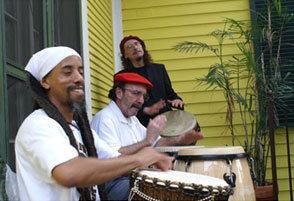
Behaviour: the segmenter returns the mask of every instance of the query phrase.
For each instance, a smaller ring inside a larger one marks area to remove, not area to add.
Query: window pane
[[[269,60],[272,54],[274,58],[279,58],[279,67],[281,78],[279,82],[275,81],[275,83],[278,83],[281,87],[281,83],[285,83],[293,89],[294,77],[294,67],[293,69],[294,61],[294,36],[293,38],[294,32],[293,28],[294,24],[293,18],[285,24],[283,20],[289,18],[290,14],[294,12],[294,0],[282,0],[281,4],[283,8],[282,11],[283,15],[279,16],[275,9],[271,9],[271,28],[273,33],[272,48],[272,52],[269,51],[267,41],[263,41],[264,61],[266,72],[269,76],[271,71],[270,66],[272,63],[275,67],[274,62],[270,63]],[[279,125],[284,126],[286,121],[283,107],[290,110],[288,114],[288,122],[289,126],[294,127],[294,106],[293,97],[285,96],[287,91],[292,92],[285,87],[278,91],[281,93],[276,96],[275,104],[279,121]],[[255,0],[256,13],[259,15],[266,16],[268,11],[264,0]],[[257,17],[257,22],[261,23],[260,29],[262,29],[269,21],[262,21],[267,18],[261,17]],[[279,47],[280,38],[276,37],[281,33],[281,44]],[[285,79],[286,75],[288,76],[286,81]],[[279,30],[283,27],[282,31]],[[276,59],[272,60],[276,62]],[[292,73],[289,76],[288,73]]]
[[[33,22],[34,38],[33,42],[34,44],[34,48],[33,53],[34,53],[40,50],[44,47],[44,40],[43,19],[42,6],[43,8],[42,1],[40,0],[33,0]]]
[[[8,101],[8,105],[9,127],[9,154],[10,152],[9,163],[11,168],[14,169],[15,165],[14,150],[14,140],[17,133],[19,127],[23,121],[32,111],[34,102],[31,96],[28,91],[24,82],[9,76],[7,76],[7,81]]]
[[[57,45],[61,45],[68,46],[74,49],[79,53],[81,53],[80,38],[80,14],[79,10],[80,6],[79,4],[79,0],[54,0],[54,44]]]
[[[17,0],[5,0],[4,4],[5,6],[5,12],[7,12],[13,16],[16,16],[16,11],[15,7],[16,9],[16,4]]]
[[[20,66],[25,66],[29,59],[31,55],[35,52],[39,50],[44,47],[43,36],[43,28],[42,1],[38,0],[5,0],[5,13],[6,47],[6,57],[16,63],[22,65]]]
[[[14,61],[17,61],[18,56],[18,52],[16,51],[17,43],[17,37],[16,35],[17,31],[16,27],[17,23],[15,19],[15,18],[6,14],[5,17],[5,22],[6,40],[6,57]]]

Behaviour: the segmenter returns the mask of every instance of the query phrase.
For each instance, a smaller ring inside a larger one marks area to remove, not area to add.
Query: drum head
[[[217,178],[209,176],[199,174],[195,173],[191,173],[187,172],[170,170],[166,171],[165,172],[152,169],[149,170],[147,169],[143,170],[139,170],[139,176],[144,177],[142,176],[146,176],[150,183],[152,183],[153,178],[157,178],[160,183],[161,181],[163,186],[164,185],[166,180],[170,181],[173,183],[182,183],[188,186],[192,186],[192,184],[200,185],[204,186],[223,187],[229,187],[229,186],[224,180]]]
[[[204,146],[199,146],[193,145],[191,146],[162,146],[154,147],[157,151],[164,152],[179,152],[179,150],[184,149],[191,149],[200,148],[204,148]]]
[[[162,114],[165,115],[167,119],[167,121],[163,128],[163,129],[160,135],[163,136],[177,136],[185,133],[192,130],[194,128],[195,128],[197,122],[196,119],[193,114],[190,113],[182,110],[172,110],[174,111],[169,111]]]
[[[232,154],[240,154],[245,153],[243,148],[240,146],[224,146],[222,147],[207,147],[196,149],[183,149],[179,150],[178,155],[181,156],[196,156],[201,155],[199,156],[210,155],[215,155]]]

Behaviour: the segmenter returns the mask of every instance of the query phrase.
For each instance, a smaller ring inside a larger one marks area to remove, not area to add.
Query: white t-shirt
[[[35,111],[26,118],[20,127],[17,135],[15,144],[16,160],[16,169],[20,198],[21,200],[36,201],[43,201],[47,200],[54,201],[60,200],[65,201],[69,200],[72,201],[79,200],[79,193],[75,187],[70,188],[59,185],[52,176],[52,172],[53,168],[62,163],[70,160],[78,156],[77,150],[71,145],[68,137],[58,122],[51,118],[41,109]],[[106,143],[99,139],[96,134],[93,134],[95,144],[99,158],[110,158],[118,156],[119,153],[108,147]],[[78,142],[83,144],[79,130],[73,126],[70,126],[74,134],[75,138]],[[97,193],[97,200],[100,200],[98,192]]]
[[[91,122],[92,129],[96,131],[100,138],[106,142],[109,146],[116,150],[118,150],[122,147],[131,145],[140,142],[146,138],[146,129],[139,121],[136,116],[132,116],[128,118],[125,117],[119,108],[113,100],[109,105],[102,110],[96,114]],[[160,135],[153,144],[153,147],[157,143],[160,138]]]

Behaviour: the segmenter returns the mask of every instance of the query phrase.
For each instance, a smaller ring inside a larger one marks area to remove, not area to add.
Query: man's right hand
[[[159,100],[159,101],[155,103],[151,106],[150,107],[146,107],[143,109],[143,113],[148,115],[151,116],[159,113],[160,110],[166,106],[166,102],[162,99]]]
[[[146,133],[147,131],[146,139],[144,139],[152,145],[155,140],[157,139],[160,134],[161,130],[162,132],[163,127],[167,121],[166,116],[162,115],[159,115],[154,118],[155,119],[150,119],[148,124]]]
[[[138,168],[141,169],[145,168],[152,165],[153,165],[162,170],[162,171],[166,171],[172,168],[172,160],[173,162],[174,158],[167,155],[163,153],[161,153],[150,147],[146,147],[137,152],[136,154],[141,162],[142,165]]]

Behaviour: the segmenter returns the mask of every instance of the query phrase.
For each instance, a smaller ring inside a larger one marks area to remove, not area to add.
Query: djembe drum
[[[231,192],[231,189],[228,184],[224,181],[220,179],[204,175],[197,174],[171,170],[164,172],[158,170],[151,169],[147,170],[140,170],[142,171],[134,170],[130,175],[130,191],[129,200],[148,200],[152,201],[165,200],[212,200],[216,201],[221,200],[228,200]]]
[[[185,149],[179,150],[178,156],[177,160],[178,160],[177,170],[201,174],[223,179],[232,187],[233,193],[229,200],[232,201],[248,201],[255,200],[255,195],[254,188],[250,173],[249,167],[246,159],[247,155],[244,151],[242,147],[238,146],[232,147],[216,147],[210,148],[206,147],[197,149]]]
[[[172,110],[174,111],[169,111],[162,114],[163,115],[165,115],[167,120],[166,123],[163,128],[160,135],[162,136],[169,137],[181,135],[193,129],[200,131],[200,127],[196,119],[193,114],[190,113],[182,110]]]

